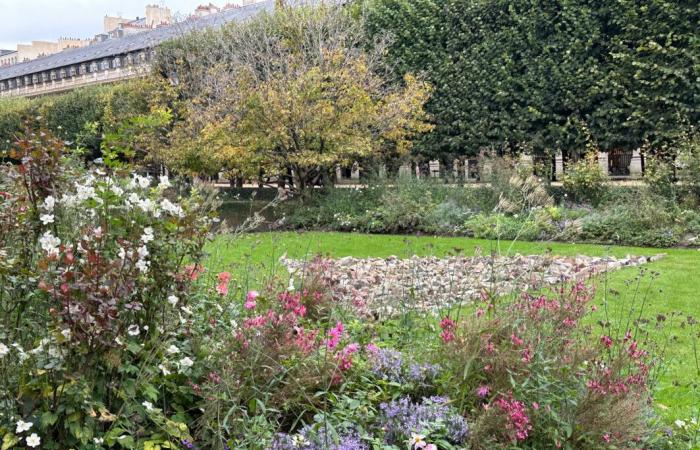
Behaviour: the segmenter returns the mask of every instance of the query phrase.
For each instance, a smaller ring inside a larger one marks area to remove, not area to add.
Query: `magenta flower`
[[[244,307],[247,309],[254,309],[256,306],[256,300],[259,295],[257,291],[249,291],[247,294],[245,304],[244,302]]]
[[[479,387],[478,387],[476,393],[477,391],[477,396],[480,398],[485,398],[489,395],[490,391],[490,387],[487,385],[483,385]]]
[[[327,348],[332,349],[336,347],[341,339],[344,328],[342,322],[338,321],[335,327],[331,329],[328,333],[329,337],[327,341]]]

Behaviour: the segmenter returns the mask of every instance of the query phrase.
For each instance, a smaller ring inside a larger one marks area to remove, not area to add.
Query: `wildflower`
[[[219,282],[216,289],[220,295],[225,296],[228,294],[228,284],[232,275],[228,272],[223,272],[218,275],[218,280]]]
[[[44,226],[54,222],[54,215],[52,214],[44,214],[40,216],[40,220]]]
[[[147,411],[152,411],[153,409],[153,405],[152,403],[148,401],[144,401],[143,403],[142,401],[142,406],[144,406]]]
[[[9,353],[9,349],[4,343],[0,343],[0,358],[4,357]]]
[[[171,373],[163,364],[159,364],[158,367],[161,371],[164,376],[170,375]]]
[[[145,244],[146,244],[154,240],[153,228],[151,227],[146,227],[141,238],[141,241]]]
[[[440,336],[444,343],[448,343],[454,340],[455,336],[454,331],[456,327],[456,323],[448,317],[446,317],[440,322],[440,326],[442,330]]]
[[[48,211],[52,211],[54,209],[55,205],[55,198],[52,196],[47,196],[44,200],[43,205],[42,205],[44,209]]]
[[[603,345],[608,349],[612,347],[613,343],[612,339],[608,336],[604,335],[605,336],[601,336],[600,340]]]
[[[116,196],[120,196],[124,193],[123,189],[116,185],[112,185],[110,188],[110,189]]]
[[[179,361],[180,367],[186,369],[192,367],[194,363],[193,360],[188,357],[184,357]]]
[[[379,348],[376,344],[372,343],[370,343],[365,346],[365,350],[369,353],[373,355],[375,355],[379,352]]]
[[[338,321],[335,327],[331,329],[328,333],[329,337],[327,341],[327,349],[331,349],[335,348],[338,344],[341,338],[344,328],[342,322]]]
[[[490,387],[487,385],[483,385],[477,388],[477,396],[481,398],[485,398],[489,395],[490,391]]]
[[[30,447],[35,448],[33,447],[37,447],[41,444],[41,440],[40,438],[36,433],[32,433],[31,435],[26,438],[26,444]]]
[[[247,309],[254,309],[256,306],[256,299],[259,295],[258,292],[254,291],[250,291],[247,293],[246,300],[244,306]]]
[[[19,420],[16,424],[16,433],[21,433],[27,431],[31,428],[32,428],[33,424],[32,422],[24,422],[23,420]]]
[[[141,259],[137,261],[136,265],[135,265],[140,272],[145,273],[149,270],[150,263],[145,260]]]
[[[158,189],[164,190],[172,186],[167,175],[163,175],[159,177],[159,180]]]
[[[205,271],[204,267],[198,264],[191,264],[185,267],[185,271],[187,275],[190,279],[192,281],[196,281],[201,274]]]
[[[104,443],[104,439],[102,438],[93,438],[93,443],[97,445],[102,444]]]
[[[352,366],[352,355],[358,351],[359,347],[358,343],[353,343],[348,345],[340,352],[336,356],[339,362],[338,367],[341,371],[345,371],[349,370]]]
[[[39,240],[39,242],[43,250],[50,256],[58,255],[59,251],[59,247],[62,241],[57,237],[53,236],[52,231],[46,231]]]
[[[118,257],[122,260],[125,260],[127,255],[126,252],[126,250],[122,247],[120,245],[118,253]]]
[[[605,443],[609,443],[611,439],[610,434],[607,433],[602,436],[602,439]]]
[[[71,330],[66,328],[66,329],[61,330],[61,333],[63,337],[67,340],[70,340],[71,338]]]
[[[428,444],[425,448],[425,450],[438,450],[437,446],[434,444]]]
[[[163,199],[160,204],[161,209],[170,215],[180,217],[184,217],[184,213],[183,209],[179,206],[174,204],[167,199]]]
[[[174,345],[170,345],[166,350],[168,354],[176,354],[180,352],[179,348],[178,347]]]
[[[511,337],[511,343],[515,346],[519,346],[523,345],[524,341],[520,338],[514,333],[512,333],[510,339]]]
[[[308,441],[303,435],[299,434],[292,436],[292,441],[294,446],[298,448],[300,448],[308,445]]]
[[[484,309],[482,308],[478,308],[475,314],[476,314],[476,317],[482,317],[485,313]]]
[[[425,437],[424,435],[413,433],[411,433],[411,437],[409,442],[411,447],[415,448],[413,449],[423,448],[426,446]]]
[[[294,282],[293,278],[290,278],[287,290],[291,292],[293,292],[295,289]]]
[[[685,421],[679,419],[674,422],[674,424],[679,428],[685,428],[687,425]]]
[[[127,330],[128,334],[131,336],[138,336],[140,333],[140,329],[138,325],[130,325]]]
[[[178,297],[174,295],[169,295],[171,296],[168,296],[167,300],[170,305],[174,307],[176,306],[179,300],[179,298]]]

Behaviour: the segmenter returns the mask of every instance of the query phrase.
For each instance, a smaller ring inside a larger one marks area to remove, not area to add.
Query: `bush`
[[[624,448],[629,445],[636,447],[652,435],[647,421],[651,414],[649,373],[654,361],[635,338],[637,330],[628,330],[624,338],[609,337],[606,328],[598,334],[587,323],[593,292],[579,283],[573,286],[558,288],[554,296],[525,294],[516,298],[513,303],[502,305],[487,296],[473,316],[446,318],[441,322],[441,338],[445,349],[451,356],[444,364],[453,378],[445,392],[459,404],[475,412],[470,438],[470,448],[499,448],[509,443],[515,448]]]
[[[156,184],[148,177],[97,168],[87,171],[64,150],[63,142],[44,129],[35,132],[27,130],[8,155],[21,164],[4,167],[0,175],[0,292],[2,359],[0,366],[0,430],[5,448],[43,443],[43,448],[154,448],[159,445],[170,446],[189,438],[193,392],[186,382],[193,373],[194,344],[180,339],[188,334],[187,320],[181,316],[189,309],[193,270],[200,264],[211,221],[206,201],[195,188],[184,198],[177,195],[166,176]]]
[[[573,199],[578,201],[589,202],[595,205],[599,203],[606,188],[606,183],[608,179],[607,175],[602,172],[599,166],[594,152],[589,152],[585,157],[574,163],[569,166],[563,178],[563,185],[566,191]]]

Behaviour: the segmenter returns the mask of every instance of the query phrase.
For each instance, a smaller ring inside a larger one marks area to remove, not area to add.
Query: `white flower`
[[[679,419],[674,422],[677,427],[680,428],[685,428],[687,425],[685,421]]]
[[[123,260],[126,258],[126,252],[124,248],[123,247],[119,247],[118,257]]]
[[[154,240],[153,228],[151,227],[146,227],[143,234],[140,240],[144,243],[148,243]]]
[[[189,308],[185,306],[183,306],[182,305],[181,310],[188,315],[192,315],[192,310]]]
[[[93,441],[95,444],[100,444],[104,443],[104,439],[102,438],[94,438]]]
[[[76,184],[76,196],[78,200],[83,201],[87,200],[96,196],[94,188],[91,186]]]
[[[141,201],[140,200],[139,196],[135,193],[132,193],[128,196],[127,201],[130,204],[137,204]]]
[[[158,188],[161,189],[165,189],[171,187],[171,184],[167,175],[163,175],[159,177],[159,181]]]
[[[137,261],[136,265],[135,265],[140,272],[144,273],[148,272],[150,264],[148,261],[141,259]]]
[[[174,295],[169,295],[171,296],[168,296],[167,300],[170,305],[174,307],[176,306],[179,300],[179,298],[178,297]]]
[[[0,358],[4,357],[5,356],[9,353],[9,349],[4,343],[0,343]]]
[[[425,445],[425,436],[420,434],[412,433],[411,432],[410,446],[414,448],[420,448]]]
[[[118,185],[112,185],[110,188],[111,191],[117,196],[121,196],[124,192]]]
[[[31,427],[32,429],[33,423],[31,422],[24,422],[23,420],[19,420],[16,425],[16,433],[21,433],[25,431],[28,431]]]
[[[145,198],[147,199],[140,200],[136,203],[142,211],[147,212],[154,211],[156,206],[154,202],[152,200]]]
[[[179,362],[180,367],[184,369],[186,369],[192,367],[194,363],[193,360],[188,357],[183,357]]]
[[[151,182],[150,177],[146,176],[147,177],[143,177],[136,175],[135,177],[136,181],[140,187],[144,189],[149,187]]]
[[[137,249],[137,253],[139,257],[139,259],[144,259],[149,256],[150,253],[145,245],[143,245]]]
[[[53,196],[49,196],[44,199],[43,206],[43,208],[47,210],[47,211],[51,211],[54,209],[55,205],[55,199]]]
[[[308,442],[304,436],[300,434],[297,434],[292,437],[292,443],[294,447],[299,448],[306,446],[307,446]]]
[[[40,438],[36,433],[32,433],[29,437],[26,438],[26,444],[30,447],[35,448],[33,447],[37,447],[41,444],[41,440]]]
[[[171,215],[179,217],[184,217],[184,212],[182,208],[178,205],[174,204],[167,199],[163,199],[160,204],[160,208]]]
[[[293,278],[290,278],[289,281],[288,287],[288,291],[292,292],[293,291],[295,290],[294,282]]]
[[[127,331],[129,335],[134,336],[138,336],[140,333],[140,329],[138,325],[130,325]]]
[[[178,347],[174,345],[170,345],[166,351],[170,354],[176,354],[180,352],[179,348]]]
[[[152,403],[148,401],[146,401],[142,402],[142,404],[145,408],[148,412],[149,411],[153,410],[153,405]]]
[[[171,373],[163,364],[159,364],[158,368],[159,368],[164,376],[170,375]]]
[[[58,247],[61,243],[61,240],[53,235],[51,231],[46,231],[39,240],[41,246],[43,250],[47,252],[48,255],[58,255],[59,251]]]
[[[63,329],[61,332],[61,333],[66,340],[70,340],[71,338],[71,330],[69,329]]]

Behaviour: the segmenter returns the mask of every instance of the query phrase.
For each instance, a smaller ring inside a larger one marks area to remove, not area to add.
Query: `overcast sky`
[[[207,3],[212,0],[66,0],[0,0],[0,49],[15,49],[18,43],[28,43],[34,40],[55,40],[59,37],[89,38],[102,31],[104,15],[120,15],[132,18],[145,16],[145,4],[156,4],[169,7],[177,15],[187,15],[193,11],[198,4]],[[219,6],[223,6],[227,1],[211,1]]]

